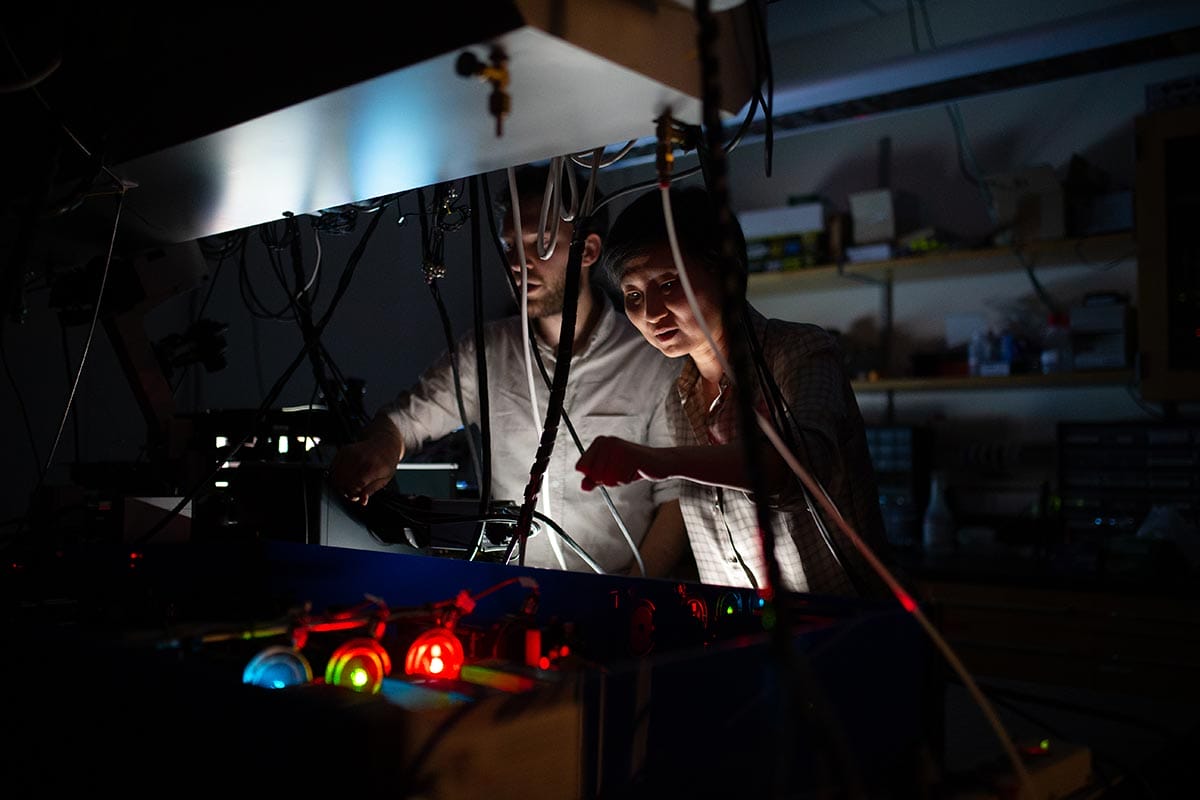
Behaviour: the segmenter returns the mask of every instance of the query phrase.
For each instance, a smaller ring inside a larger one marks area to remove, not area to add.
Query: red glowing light
[[[548,657],[544,656],[540,658],[538,664],[539,668],[545,670],[549,669],[550,661]]]
[[[406,655],[405,670],[407,674],[443,678],[458,679],[465,659],[462,644],[450,630],[441,627],[431,629],[418,636],[409,647]]]
[[[570,651],[569,647],[564,644],[559,648],[560,657],[566,657],[569,655]]]

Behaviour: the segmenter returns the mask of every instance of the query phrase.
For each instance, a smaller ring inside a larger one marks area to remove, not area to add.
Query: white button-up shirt
[[[580,454],[566,425],[569,417],[584,449],[601,433],[655,446],[673,445],[664,400],[674,389],[682,361],[665,358],[601,295],[602,314],[587,342],[573,353],[563,405],[564,413],[539,490],[537,510],[548,515],[608,573],[636,572],[633,554],[600,489],[585,493],[580,487],[582,475],[573,468]],[[529,339],[523,335],[519,315],[486,324],[485,339],[491,445],[492,498],[522,506],[547,414],[549,390],[533,360],[538,416],[534,424],[523,350]],[[401,433],[409,454],[462,426],[448,352],[426,371],[415,386],[381,409]],[[678,498],[678,482],[639,482],[606,490],[634,544],[640,544],[659,504]],[[554,532],[544,525],[526,541],[526,566],[592,571],[590,567],[561,542],[551,542]],[[470,422],[480,422],[474,336],[472,331],[456,343],[463,404]],[[553,377],[557,352],[539,338],[538,345],[548,374]]]

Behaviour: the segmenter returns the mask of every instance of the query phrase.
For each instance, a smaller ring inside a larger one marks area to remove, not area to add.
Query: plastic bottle
[[[945,474],[939,470],[931,472],[929,500],[923,518],[922,539],[925,552],[930,555],[943,555],[953,552],[955,543],[955,530],[953,516],[946,501],[945,490]]]
[[[992,336],[990,330],[984,328],[975,330],[972,336],[968,348],[968,367],[970,376],[979,376],[982,372],[983,366],[992,360]]]
[[[1042,374],[1049,374],[1070,372],[1072,368],[1073,355],[1071,341],[1069,319],[1068,315],[1057,312],[1048,315],[1046,327],[1043,336],[1042,347],[1040,359]]]

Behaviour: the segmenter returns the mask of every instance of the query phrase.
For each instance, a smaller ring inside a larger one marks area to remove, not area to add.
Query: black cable
[[[761,92],[757,72],[761,70],[766,83],[766,97],[763,103],[765,119],[764,142],[764,167],[766,177],[771,177],[773,157],[773,102],[774,80],[766,20],[759,7],[757,0],[752,0],[748,3],[754,31],[756,63],[756,72],[755,93]]]
[[[726,155],[732,152],[740,143],[754,119],[762,100],[759,94],[755,93],[751,98],[751,103],[741,124],[733,137],[722,147]],[[595,204],[593,213],[597,213],[612,201],[629,194],[657,188],[659,184],[658,178],[632,184],[605,196],[602,200]],[[674,184],[702,172],[704,164],[697,165],[671,174],[670,181]],[[702,141],[701,137],[697,135],[697,141]]]
[[[213,295],[217,281],[220,275],[222,267],[230,253],[239,246],[231,247],[224,246],[219,250],[218,261],[203,301],[199,309],[192,319],[193,326],[201,319]],[[181,372],[171,389],[172,397],[176,394],[187,373],[186,369]],[[240,247],[244,248],[246,238],[242,237]]]
[[[500,245],[500,238],[495,226],[494,216],[489,213],[488,218],[492,236],[496,246],[500,264],[505,273],[505,278],[519,303],[519,292],[514,273],[507,267],[507,255]],[[536,340],[536,336],[532,324],[527,332],[528,343],[544,383],[548,390],[553,389],[553,380],[546,367]],[[561,412],[561,421],[565,425],[578,453],[584,454],[585,448],[565,408]],[[615,519],[617,512],[606,487],[600,486],[600,490]],[[489,209],[493,208],[486,180],[484,182],[484,201]],[[618,520],[618,524],[623,527],[623,521]],[[609,302],[605,296],[601,302]],[[563,534],[564,539],[570,538]],[[562,530],[556,526],[555,530]],[[535,512],[535,517],[540,515]],[[578,224],[584,224],[581,220]]]
[[[490,409],[486,388],[488,380],[484,323],[482,268],[482,245],[479,215],[485,212],[494,227],[490,202],[481,207],[480,186],[482,182],[486,193],[486,177],[476,175],[471,178],[469,186],[469,201],[473,211],[471,215],[472,280],[473,292],[473,313],[476,357],[477,395],[480,419],[481,443],[479,453],[479,497],[481,515],[489,508],[491,499],[491,453]],[[468,437],[474,437],[470,427],[466,425],[465,432]],[[482,540],[484,529],[481,525],[479,542]]]
[[[326,373],[323,347],[313,322],[311,300],[308,291],[304,288],[306,280],[303,265],[302,244],[296,217],[288,212],[286,223],[293,273],[297,286],[295,293],[285,289],[304,340],[315,380],[326,398],[327,407],[333,422],[338,445],[348,444],[354,439],[350,424],[343,412],[344,405],[340,398],[345,395],[341,387],[332,386]]]
[[[289,309],[286,305],[278,311],[271,311],[259,297],[251,281],[247,267],[246,253],[243,249],[239,262],[239,290],[244,304],[253,316],[258,319],[281,320],[291,320],[284,313]]]
[[[318,342],[324,362],[330,370],[333,376],[332,386],[337,389],[340,396],[340,413],[345,421],[351,436],[356,436],[369,421],[360,414],[356,413],[360,406],[350,396],[348,391],[349,383],[344,374],[323,342]]]
[[[277,380],[260,405],[248,426],[248,432],[229,452],[218,459],[217,466],[204,478],[200,481],[165,515],[154,525],[133,541],[135,545],[143,545],[169,524],[217,475],[227,462],[231,460],[252,437],[255,430],[297,369],[307,357],[309,347],[307,342]],[[368,243],[383,215],[381,205],[380,212],[374,215],[351,255],[343,272],[336,290],[326,311],[315,324],[315,332],[318,338],[328,324],[341,299],[347,290]]]
[[[757,516],[770,586],[775,593],[781,590],[781,577],[775,553],[774,537],[769,510],[765,503],[769,490],[761,466],[761,453],[754,410],[747,349],[744,337],[737,337],[745,294],[745,276],[738,266],[732,212],[729,205],[725,154],[720,139],[721,131],[716,49],[717,25],[707,0],[700,0],[695,7],[698,28],[704,127],[704,145],[709,156],[705,161],[706,182],[716,210],[722,248],[721,281],[723,326],[729,333],[732,379],[738,388],[738,415],[747,468],[756,499]],[[777,617],[779,629],[790,629],[783,620]],[[772,597],[767,602],[780,606]]]
[[[1133,767],[1126,761],[1088,743],[1087,748],[1093,756],[1092,765],[1105,785],[1105,790],[1113,788],[1119,781],[1099,769],[1096,762],[1106,762],[1137,779],[1149,797],[1156,799],[1159,795],[1154,790],[1143,770]],[[998,691],[996,687],[981,687],[989,700],[997,706],[1025,719],[1050,736],[1062,742],[1069,742],[1073,739],[1064,735],[1060,730],[1046,722],[1043,718],[1022,708],[1014,702],[1005,698],[1007,691]],[[1046,703],[1047,699],[1034,696],[1026,696],[1027,701],[1034,704],[1059,706],[1053,703]],[[1108,719],[1107,714],[1097,712],[1093,709],[1078,709],[1085,714],[1090,714],[1102,719]],[[962,685],[957,680],[955,685]]]
[[[744,303],[742,323],[756,369],[759,389],[768,404],[774,427],[780,434],[788,450],[798,457],[803,450],[802,464],[815,465],[804,436],[797,444],[794,421],[785,397],[767,363],[762,347],[749,316],[749,305]],[[868,579],[860,574],[857,568],[851,568],[851,561],[845,555],[834,534],[829,531],[808,489],[801,482],[801,488],[819,534],[835,562],[847,577],[860,598],[876,594],[868,590]]]
[[[585,227],[578,219],[573,229],[564,287],[564,303],[553,385],[550,390],[547,412],[541,439],[530,474],[516,532],[505,554],[505,563],[509,561],[514,544],[519,546],[518,564],[523,566],[527,540],[542,479],[552,454],[562,410],[573,350],[583,251],[586,240]],[[592,213],[590,208],[580,213]]]
[[[990,697],[1002,697],[1010,700],[1021,701],[1126,725],[1154,733],[1166,742],[1174,741],[1177,737],[1177,733],[1162,725],[1136,716],[1119,712],[1098,709],[1094,707],[995,685],[977,681],[977,685]]]
[[[708,0],[696,0],[695,11],[698,27],[697,45],[699,54],[705,143],[710,157],[707,173],[712,177],[708,188],[716,208],[722,251],[722,319],[728,337],[734,383],[737,387],[737,410],[747,468],[754,493],[761,542],[771,590],[767,597],[764,612],[773,615],[770,637],[771,650],[782,667],[781,723],[776,727],[780,736],[774,761],[776,790],[790,795],[789,770],[796,737],[787,719],[809,719],[800,685],[790,685],[790,678],[813,689],[815,685],[806,665],[794,653],[791,640],[792,624],[790,608],[779,600],[782,589],[780,568],[776,557],[773,526],[766,502],[768,487],[760,462],[762,445],[758,436],[753,397],[749,354],[745,338],[736,335],[745,299],[746,274],[738,265],[735,241],[735,224],[728,196],[726,153],[721,143],[720,98],[717,58],[715,52],[718,30]],[[862,796],[859,779],[845,744],[835,738],[834,749],[851,796]]]
[[[12,372],[6,351],[4,332],[0,326],[0,359],[3,363],[4,370],[17,401],[32,453],[35,460],[35,470],[38,477],[38,486],[42,484],[43,469],[35,437],[32,428],[25,401],[19,386]]]
[[[455,398],[460,420],[467,438],[468,449],[477,480],[482,481],[482,469],[479,455],[471,433],[469,420],[464,404],[457,344],[449,316],[438,285],[444,266],[443,237],[439,225],[431,227],[423,214],[421,218],[422,240],[422,268],[425,282],[435,303],[441,323],[453,380]],[[435,191],[434,208],[445,208],[446,184],[439,184]],[[420,205],[425,208],[424,191],[418,187],[417,192]]]

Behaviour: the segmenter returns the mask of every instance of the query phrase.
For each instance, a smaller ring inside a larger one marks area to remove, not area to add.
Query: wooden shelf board
[[[1103,370],[1045,375],[1035,374],[989,377],[972,376],[968,377],[888,378],[871,381],[853,381],[852,386],[856,393],[873,393],[891,391],[996,390],[1027,388],[1063,388],[1097,386],[1118,386],[1128,384],[1133,378],[1133,370]]]
[[[843,289],[889,280],[897,282],[966,277],[1021,270],[1028,264],[1034,269],[1084,265],[1106,268],[1136,256],[1136,242],[1131,232],[1120,232],[1076,239],[1032,242],[1022,246],[950,251],[890,260],[829,265],[783,272],[752,273],[749,277],[747,291],[750,298],[799,289]]]

